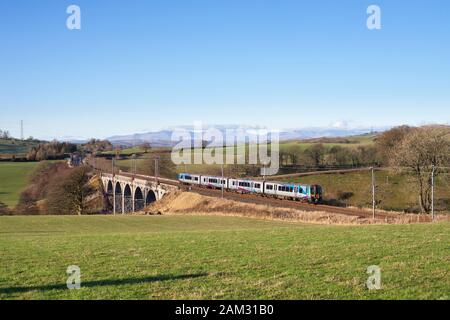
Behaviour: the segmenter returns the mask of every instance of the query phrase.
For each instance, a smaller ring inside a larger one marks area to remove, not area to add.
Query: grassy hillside
[[[256,299],[449,299],[450,287],[448,245],[450,241],[450,224],[347,227],[339,226],[317,226],[229,217],[165,216],[65,216],[40,216],[36,217],[0,217],[0,299],[217,299],[221,298]],[[378,265],[381,269],[382,289],[369,291],[365,287],[367,266]],[[78,265],[81,269],[81,290],[66,290],[66,270],[69,265]]]
[[[0,201],[13,208],[17,203],[19,199],[20,193],[26,186],[29,173],[33,170],[38,163],[36,162],[0,162]]]
[[[24,141],[12,139],[0,139],[0,154],[23,154],[27,153],[29,149],[33,146],[37,144],[36,142]]]
[[[285,179],[285,181],[312,184],[320,184],[324,189],[325,200],[331,202],[339,202],[349,205],[367,207],[372,205],[371,172],[358,172],[334,174],[326,174],[309,176]],[[400,175],[388,170],[384,170],[375,172],[377,200],[381,201],[377,207],[388,210],[396,210],[401,211],[405,209],[417,209],[417,203],[418,196],[416,188],[416,182],[412,176],[404,175]],[[438,210],[450,212],[450,192],[449,173],[440,175],[436,180],[435,194],[436,208]]]
[[[334,138],[320,138],[300,140],[286,141],[280,142],[280,151],[287,150],[293,147],[299,147],[302,151],[309,147],[313,146],[315,144],[321,143],[327,149],[331,148],[334,146],[339,146],[343,147],[354,148],[360,146],[365,146],[373,144],[377,135],[378,134],[367,134],[369,135],[350,136],[346,137]]]

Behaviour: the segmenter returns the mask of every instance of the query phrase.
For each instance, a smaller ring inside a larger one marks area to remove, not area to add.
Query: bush
[[[82,166],[71,170],[68,174],[65,175],[50,187],[47,198],[46,209],[49,214],[76,214],[80,215],[85,213],[85,198],[93,192],[92,188],[88,186],[90,168],[86,166]]]
[[[10,209],[9,209],[7,205],[0,201],[0,215],[8,215],[12,214]]]

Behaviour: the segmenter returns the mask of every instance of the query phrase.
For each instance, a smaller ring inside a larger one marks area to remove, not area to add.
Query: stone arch
[[[113,185],[111,180],[108,180],[106,188],[107,193],[109,194],[113,194]]]
[[[135,211],[138,211],[143,209],[145,205],[144,200],[144,195],[141,188],[140,187],[136,187],[134,194],[135,207]]]
[[[122,188],[120,183],[118,181],[115,185],[114,192],[115,190],[115,211],[120,213],[121,211],[122,213]]]
[[[107,180],[105,183],[106,197],[107,195],[108,203],[108,210],[113,210],[114,195],[114,191],[113,184],[111,180]]]
[[[152,190],[148,190],[146,197],[146,199],[145,204],[147,205],[156,201],[156,195],[154,191]]]
[[[129,184],[126,184],[124,188],[124,211],[125,213],[132,212],[133,210],[133,198],[132,189]]]

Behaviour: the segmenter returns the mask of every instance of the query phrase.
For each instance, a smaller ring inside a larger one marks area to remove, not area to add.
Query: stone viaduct
[[[102,173],[101,178],[104,188],[107,193],[110,203],[113,204],[113,214],[119,213],[123,214],[138,211],[142,209],[149,204],[159,200],[167,193],[178,188],[177,181],[173,180],[157,178],[149,176],[139,175],[135,175],[124,173],[114,174],[106,173]]]

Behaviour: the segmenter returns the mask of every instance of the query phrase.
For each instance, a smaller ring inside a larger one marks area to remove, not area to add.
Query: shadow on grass
[[[200,273],[196,274],[174,275],[160,275],[147,277],[137,278],[113,279],[108,279],[102,280],[81,282],[81,288],[88,288],[106,286],[114,286],[139,284],[156,282],[161,281],[180,280],[193,279],[207,276],[207,273]],[[62,290],[66,290],[68,289],[66,284],[53,284],[49,285],[36,286],[22,287],[4,287],[0,288],[0,293],[2,294],[21,293],[31,291],[41,291]]]

